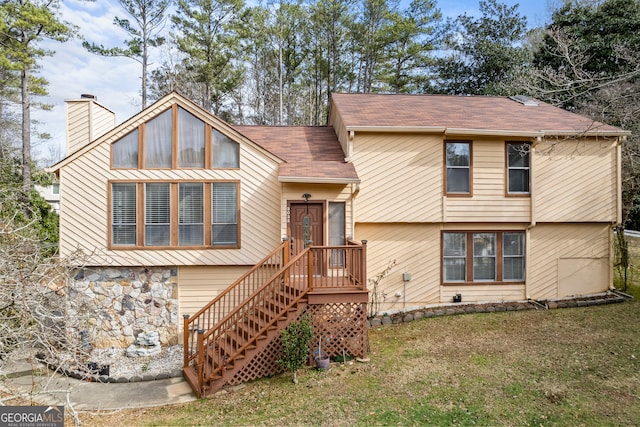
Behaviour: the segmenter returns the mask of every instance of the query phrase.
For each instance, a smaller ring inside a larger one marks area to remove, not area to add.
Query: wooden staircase
[[[359,249],[360,258],[364,258],[364,250],[355,246],[347,246],[326,248],[314,247],[309,248],[289,259],[289,242],[285,242],[194,315],[184,317],[184,358],[183,373],[185,378],[200,398],[214,393],[226,385],[238,384],[248,380],[276,374],[282,370],[276,363],[281,347],[280,332],[305,312],[313,295],[314,283],[324,287],[322,295],[326,294],[326,280],[320,281],[313,267],[324,255],[336,250],[353,251]],[[353,263],[357,265],[358,287],[363,277],[363,263]],[[349,279],[339,281],[353,283],[352,274]]]

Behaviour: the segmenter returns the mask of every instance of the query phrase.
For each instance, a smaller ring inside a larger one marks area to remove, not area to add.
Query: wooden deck
[[[276,373],[281,369],[276,362],[280,349],[280,332],[291,322],[306,314],[312,317],[318,340],[322,340],[323,352],[328,355],[347,353],[362,358],[366,352],[366,305],[368,301],[368,291],[366,285],[366,244],[350,242],[347,246],[311,247],[290,258],[288,244],[284,243],[193,316],[184,316],[184,375],[200,398],[223,387]],[[320,341],[313,346],[321,347]]]

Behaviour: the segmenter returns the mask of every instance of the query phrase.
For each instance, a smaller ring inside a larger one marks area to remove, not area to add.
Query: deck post
[[[183,368],[188,368],[188,363],[190,347],[190,338],[189,323],[189,319],[190,315],[186,314],[183,314],[183,351],[184,355]]]
[[[361,258],[362,256],[361,269],[362,269],[361,274],[362,286],[362,290],[367,290],[367,283],[366,256],[366,252],[368,240],[362,240],[362,253]]]
[[[308,251],[308,273],[307,271],[308,277],[308,287],[309,291],[313,291],[313,252],[311,248],[309,248]]]
[[[202,329],[197,329],[197,338],[198,356],[197,360],[198,382],[199,391],[198,392],[199,397],[202,397],[204,390],[204,355],[204,343],[203,336],[206,330]]]
[[[283,257],[282,266],[284,266],[288,264],[290,256],[290,249],[289,238],[285,236],[282,240],[284,244],[283,251]]]

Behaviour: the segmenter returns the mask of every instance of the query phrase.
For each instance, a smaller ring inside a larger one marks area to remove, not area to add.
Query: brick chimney
[[[82,94],[80,99],[70,100],[65,100],[66,110],[66,157],[105,133],[115,126],[115,113],[98,103],[96,96],[88,94]]]

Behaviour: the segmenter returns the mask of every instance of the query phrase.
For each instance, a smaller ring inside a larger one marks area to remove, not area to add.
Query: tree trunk
[[[21,93],[22,115],[22,187],[23,195],[26,199],[31,188],[31,152],[30,129],[30,97],[28,88],[29,72],[27,67],[23,66],[21,73]]]

